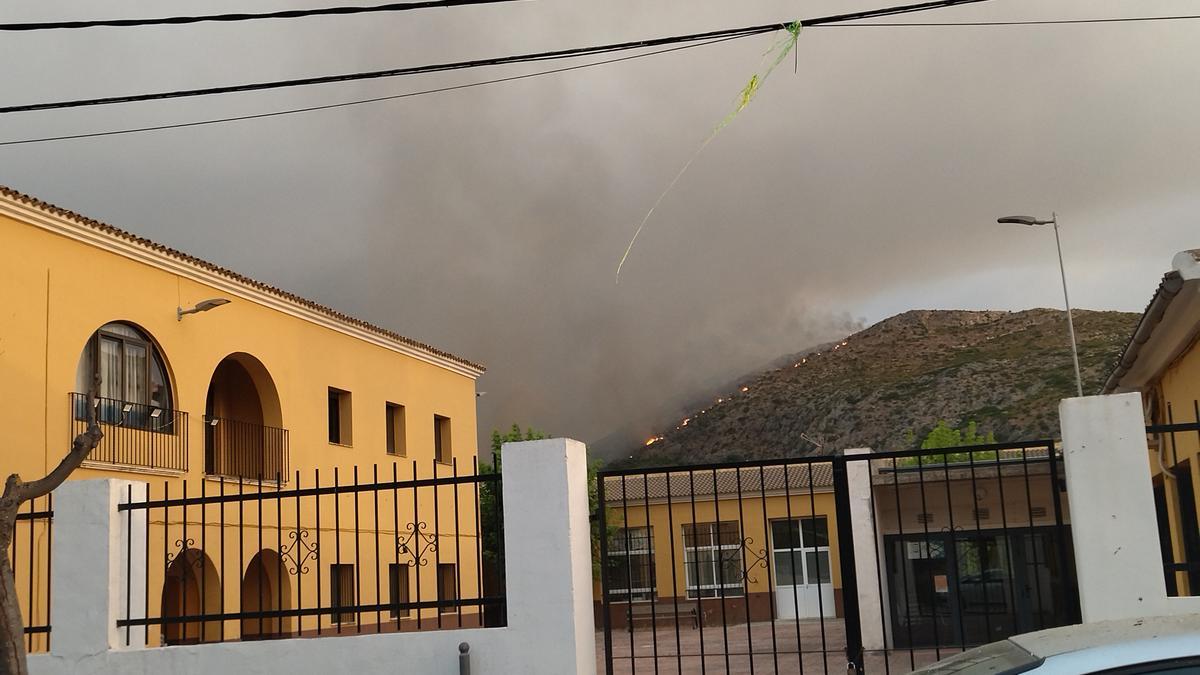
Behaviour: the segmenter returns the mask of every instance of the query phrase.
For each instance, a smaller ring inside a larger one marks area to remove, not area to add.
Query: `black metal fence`
[[[53,495],[48,495],[24,504],[17,516],[9,552],[9,561],[14,573],[15,587],[25,627],[26,651],[31,652],[43,652],[49,650],[50,630],[50,573],[53,514]]]
[[[410,467],[392,464],[384,477],[377,466],[364,478],[355,467],[350,473],[314,471],[308,484],[297,471],[288,489],[242,480],[204,481],[174,489],[167,482],[143,498],[131,491],[119,510],[134,533],[147,521],[145,542],[130,540],[125,616],[117,622],[128,643],[134,641],[134,628],[146,627],[148,645],[425,630],[504,624],[504,593],[485,594],[485,575],[503,578],[500,529],[502,520],[498,474],[459,474],[457,461],[448,466],[434,463],[422,474],[415,462]],[[137,603],[133,589],[140,583],[145,599]],[[145,579],[134,577],[144,562]]]
[[[1166,423],[1148,426],[1146,430],[1151,450],[1157,464],[1154,483],[1154,492],[1160,542],[1167,591],[1169,596],[1200,596],[1200,518],[1197,510],[1196,487],[1200,473],[1200,408],[1200,402],[1193,401],[1188,410],[1177,410],[1169,404],[1165,411]],[[1191,422],[1176,422],[1177,416],[1184,419],[1190,418]]]
[[[187,430],[188,414],[183,411],[104,398],[96,398],[96,414],[105,436],[89,456],[88,462],[125,466],[182,471],[187,469],[188,434]],[[72,439],[86,430],[88,398],[86,394],[69,393],[72,422],[70,432]]]
[[[882,645],[863,644],[861,660],[855,658],[852,638],[850,658],[874,672],[906,672],[956,652],[1016,634],[1079,622],[1079,600],[1065,498],[1062,458],[1052,441],[847,456],[847,463],[867,462],[871,477],[870,506],[875,515],[877,533],[872,550],[855,550],[854,555],[872,557],[880,575],[874,579],[858,579],[858,584],[871,584],[885,603],[876,626],[862,626],[862,635],[883,636]]]
[[[267,426],[261,424],[205,415],[205,452],[206,474],[211,475],[252,480],[271,480],[281,476],[285,481],[290,476],[289,459],[289,435],[287,429]]]
[[[965,648],[1021,632],[1077,622],[1078,603],[1063,491],[1061,458],[1050,441],[1031,443],[612,471],[599,473],[602,596],[599,603],[607,673],[764,673],[843,672],[850,663],[862,672],[906,672]],[[851,478],[868,501],[876,525],[871,547],[856,549],[852,523]],[[875,578],[860,578],[856,559],[875,562]],[[860,597],[877,598],[872,607],[860,606]]]
[[[597,487],[602,536],[600,545],[602,597],[600,603],[606,673],[661,673],[780,672],[846,668],[846,639],[842,620],[844,571],[839,569],[837,524],[833,494],[833,461],[828,457],[599,472]],[[800,615],[813,616],[811,621],[794,620]]]

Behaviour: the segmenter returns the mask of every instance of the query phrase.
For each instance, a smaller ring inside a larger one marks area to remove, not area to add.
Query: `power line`
[[[1169,15],[1167,16],[1132,17],[1097,18],[1093,19],[1068,19],[1046,20],[946,22],[884,22],[827,24],[821,27],[848,28],[871,27],[936,27],[961,26],[970,27],[1052,25],[1091,24],[1138,22],[1147,22],[1200,19],[1200,15]]]
[[[260,91],[321,84],[385,78],[472,68],[551,60],[722,38],[746,37],[775,31],[790,26],[791,22],[762,25],[594,46],[421,66],[225,86],[119,96],[9,106],[0,108],[0,114],[104,105],[254,91]],[[803,20],[799,22],[802,26],[811,26],[900,14],[981,2],[989,0],[934,0],[934,1]]]
[[[649,52],[507,77],[392,95],[346,101],[337,103],[188,122],[124,129],[7,141],[0,141],[0,147],[6,146],[91,138],[184,128],[273,117],[332,109],[446,92],[526,79],[626,61],[688,49],[716,44],[739,38],[735,36],[687,44]]]
[[[205,22],[235,22],[264,19],[280,19],[385,12],[405,11],[432,8],[443,8],[468,5],[492,4],[519,0],[426,0],[409,3],[392,3],[375,6],[347,6],[324,8],[289,10],[261,13],[230,13],[226,14],[135,19],[109,19],[51,22],[21,23],[0,24],[0,31],[33,31],[103,27],[124,27],[191,24]]]
[[[519,1],[515,0],[424,0],[419,2],[393,3],[375,6],[347,6],[324,8],[285,10],[261,13],[233,13],[210,15],[131,19],[110,19],[0,24],[0,31],[33,31],[103,27],[132,27],[162,25],[179,25],[206,22],[236,22],[265,19],[281,19],[400,11]],[[930,2],[924,4],[941,6],[942,3]],[[886,16],[890,14],[877,13],[872,16]],[[826,17],[834,20],[839,17]]]
[[[781,28],[785,24],[770,24],[769,26],[746,29],[715,31],[708,33],[597,46],[439,64],[325,76],[176,91],[0,107],[0,114],[104,105],[241,92],[259,91],[322,84],[386,78],[481,67],[551,60],[672,44],[683,42],[728,37],[733,38],[772,32]]]

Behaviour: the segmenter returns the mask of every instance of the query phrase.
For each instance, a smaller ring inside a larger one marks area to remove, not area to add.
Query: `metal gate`
[[[1014,634],[1078,621],[1078,603],[1063,492],[1061,458],[1051,441],[956,448],[602,471],[597,481],[601,594],[596,605],[603,634],[605,673],[750,673],[907,672],[956,652]]]

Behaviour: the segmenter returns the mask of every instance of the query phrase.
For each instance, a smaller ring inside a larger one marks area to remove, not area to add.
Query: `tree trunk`
[[[47,495],[65,481],[74,470],[78,468],[103,437],[103,433],[96,419],[96,400],[93,389],[89,396],[86,430],[73,439],[70,451],[48,475],[38,480],[26,483],[16,474],[9,475],[0,498],[0,675],[28,675],[26,657],[24,627],[14,575],[8,556],[18,512],[22,503]]]
[[[7,556],[3,554],[0,558],[0,675],[27,675],[27,670],[24,629],[13,571]],[[12,527],[11,522],[8,527]]]

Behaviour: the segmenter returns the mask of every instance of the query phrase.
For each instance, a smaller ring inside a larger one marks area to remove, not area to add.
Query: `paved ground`
[[[648,629],[639,629],[631,636],[628,631],[613,633],[614,674],[631,675],[635,673],[688,675],[692,674],[765,675],[803,674],[812,675],[844,675],[846,668],[844,629],[841,620],[825,621],[823,636],[821,622],[814,620],[779,620],[774,622],[731,625],[724,629],[718,626],[697,630],[683,625],[678,632],[678,643],[674,627],[659,628],[657,635]],[[882,653],[868,653],[864,664],[867,673],[901,674],[936,661],[934,652],[902,650],[888,654],[887,664]],[[598,673],[605,673],[604,636],[601,631],[596,635]],[[946,657],[951,653],[943,650],[940,657]],[[701,637],[705,656],[701,658]]]

